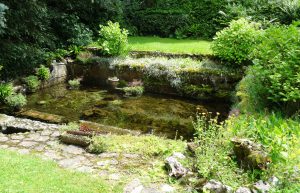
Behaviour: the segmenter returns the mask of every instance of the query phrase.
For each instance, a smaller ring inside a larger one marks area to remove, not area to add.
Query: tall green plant
[[[122,29],[120,28],[120,24],[116,22],[116,23],[109,21],[106,26],[100,25],[100,29],[99,33],[100,37],[98,41],[99,45],[103,48],[102,49],[103,54],[108,55],[116,56],[119,55],[124,55],[127,53],[128,49],[128,32],[126,29]]]

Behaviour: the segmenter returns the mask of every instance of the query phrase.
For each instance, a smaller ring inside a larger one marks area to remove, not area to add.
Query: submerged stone
[[[44,105],[48,102],[46,101],[38,101],[37,104],[40,105]]]
[[[43,121],[50,123],[65,123],[66,121],[64,117],[59,115],[49,114],[51,113],[46,113],[34,110],[27,110],[19,113],[20,116],[36,120]]]

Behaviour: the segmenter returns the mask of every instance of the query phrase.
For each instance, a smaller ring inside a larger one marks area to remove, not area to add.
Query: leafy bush
[[[50,69],[44,66],[45,65],[39,65],[41,66],[37,69],[36,74],[39,79],[43,81],[48,80],[51,76]]]
[[[144,87],[142,86],[134,86],[132,87],[125,87],[121,89],[125,92],[126,97],[127,96],[139,96],[143,95],[144,91]]]
[[[290,26],[273,26],[267,29],[261,43],[256,48],[253,53],[255,66],[253,67],[254,73],[260,80],[265,88],[267,88],[267,99],[271,101],[273,104],[277,104],[283,110],[297,110],[300,105],[300,73],[299,75],[300,67],[299,63],[300,57],[299,47],[300,45],[300,33],[295,24]]]
[[[22,94],[20,93],[18,94],[14,94],[7,97],[6,97],[5,101],[6,99],[6,104],[13,108],[19,109],[26,105],[27,103],[26,97]]]
[[[80,86],[80,79],[72,79],[74,80],[69,80],[68,83],[71,89],[78,89]]]
[[[29,92],[35,92],[38,88],[39,87],[41,82],[40,81],[37,76],[29,76],[25,78],[24,81],[26,85]]]
[[[258,44],[260,40],[260,36],[262,35],[262,30],[259,29],[259,24],[257,23],[251,22],[246,19],[242,18],[242,19],[232,21],[228,27],[217,33],[214,39],[212,47],[213,53],[223,59],[227,60],[230,62],[234,62],[230,65],[235,65],[239,66],[244,64],[245,62],[250,60],[249,56],[252,52],[257,44]]]
[[[121,29],[119,23],[114,23],[110,21],[109,21],[106,26],[100,25],[100,32],[99,30],[100,37],[98,41],[99,44],[102,48],[103,54],[108,55],[116,56],[119,55],[123,55],[127,54],[128,48],[128,31],[125,29]]]
[[[13,86],[12,84],[8,83],[9,84],[5,83],[1,83],[0,86],[0,102],[4,102],[6,98],[14,93]]]

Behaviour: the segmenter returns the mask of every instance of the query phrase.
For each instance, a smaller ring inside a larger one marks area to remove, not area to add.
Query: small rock
[[[52,160],[59,160],[63,158],[62,156],[58,155],[58,153],[54,151],[46,151],[44,154],[44,156]]]
[[[122,155],[126,158],[132,159],[136,159],[140,157],[139,156],[138,154],[124,154]]]
[[[279,180],[276,176],[272,176],[272,177],[268,179],[268,183],[269,182],[271,186],[277,186],[279,184]]]
[[[6,142],[10,139],[7,137],[4,136],[0,137],[0,142]]]
[[[111,180],[117,181],[118,180],[121,178],[120,174],[116,173],[109,175],[108,179]]]
[[[81,148],[71,145],[63,147],[63,151],[67,153],[74,154],[78,155],[84,153],[84,150]]]
[[[236,193],[252,193],[250,189],[246,187],[239,187],[236,191]]]
[[[118,154],[116,153],[103,153],[99,154],[99,157],[102,158],[117,158],[118,156]]]
[[[38,143],[36,142],[28,141],[24,141],[22,142],[18,145],[25,147],[31,147],[36,145]]]
[[[41,135],[44,136],[50,136],[52,133],[53,132],[49,130],[45,130],[41,132]]]
[[[20,142],[20,140],[11,140],[8,142],[16,144]]]
[[[54,131],[51,136],[53,137],[57,137],[60,136],[60,132],[58,131]]]
[[[271,185],[269,183],[265,182],[264,182],[261,180],[257,182],[253,185],[254,189],[261,193],[266,193],[270,191],[271,187]]]
[[[180,178],[186,175],[188,171],[187,169],[183,167],[181,163],[178,161],[176,157],[171,156],[171,157],[166,158],[165,162],[168,169],[170,170],[169,175],[169,176],[173,176],[177,178]]]
[[[97,162],[97,165],[103,167],[103,166],[112,165],[117,165],[118,163],[118,161],[116,160],[104,160],[106,161],[101,161]]]
[[[162,193],[162,192],[154,188],[152,188],[146,187],[142,189],[141,193]]]
[[[0,145],[0,148],[5,149],[6,149],[10,146],[6,145]]]
[[[215,180],[211,180],[209,181],[203,186],[203,190],[206,191],[210,192],[211,193],[230,193],[232,192],[232,188],[228,186],[222,184],[222,183]]]
[[[29,154],[30,153],[29,149],[21,149],[17,151],[21,154]]]
[[[24,136],[20,135],[12,135],[11,138],[13,140],[20,140],[24,139]]]
[[[47,104],[47,101],[38,101],[37,104],[39,105],[43,105]]]
[[[81,165],[81,162],[75,159],[64,159],[58,162],[58,164],[62,167],[67,168],[74,169]]]
[[[186,157],[181,153],[175,152],[175,154],[174,152],[172,156],[175,158],[181,159],[185,159]]]
[[[91,167],[87,166],[83,166],[75,169],[78,170],[76,171],[87,173],[91,173],[95,170]]]
[[[165,193],[174,192],[175,190],[175,188],[167,184],[163,184],[160,189],[161,191]]]
[[[197,145],[195,143],[191,142],[187,144],[188,150],[193,154],[195,154],[197,147]]]
[[[127,193],[141,193],[144,188],[144,187],[141,183],[139,179],[135,179],[132,181],[124,187],[124,191],[122,192]]]
[[[49,140],[49,137],[47,136],[41,136],[34,141],[42,142],[45,142]]]

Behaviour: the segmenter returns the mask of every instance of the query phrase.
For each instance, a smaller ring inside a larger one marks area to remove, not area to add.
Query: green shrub
[[[80,86],[80,79],[72,79],[74,80],[69,80],[68,83],[71,89],[78,89]]]
[[[37,69],[36,74],[36,76],[41,80],[43,81],[47,80],[51,77],[51,73],[49,68],[45,67],[44,65],[39,65],[41,66]]]
[[[14,94],[7,97],[6,97],[5,101],[6,99],[6,104],[13,108],[15,108],[19,109],[26,105],[27,103],[26,97],[22,94],[20,93],[18,94]]]
[[[299,66],[300,54],[299,50],[300,44],[300,32],[296,25],[292,25],[290,26],[273,26],[266,30],[261,43],[256,48],[253,53],[255,68],[254,66],[255,74],[262,80],[260,80],[265,88],[267,88],[267,99],[272,102],[283,110],[289,110],[287,111],[296,110],[300,107],[300,64]]]
[[[238,66],[243,65],[250,60],[249,56],[252,52],[257,44],[259,43],[262,32],[259,28],[260,24],[252,22],[246,19],[242,18],[241,19],[232,21],[228,27],[217,33],[215,38],[213,42],[212,49],[215,55],[219,56],[221,59],[228,60],[232,66]]]
[[[41,82],[40,81],[37,76],[29,76],[24,79],[26,85],[29,92],[35,92],[38,88],[39,87]]]
[[[132,87],[125,87],[121,89],[125,92],[126,97],[127,96],[139,96],[143,95],[144,91],[144,87],[142,86],[134,86]]]
[[[7,97],[13,94],[14,93],[13,86],[11,83],[1,83],[0,86],[0,101],[3,102],[5,101],[6,97]]]
[[[110,21],[109,21],[106,26],[100,25],[100,29],[99,34],[100,34],[100,38],[98,41],[99,44],[102,48],[103,54],[112,56],[123,55],[127,54],[128,50],[128,31],[125,29],[121,29],[119,23],[114,23]]]

